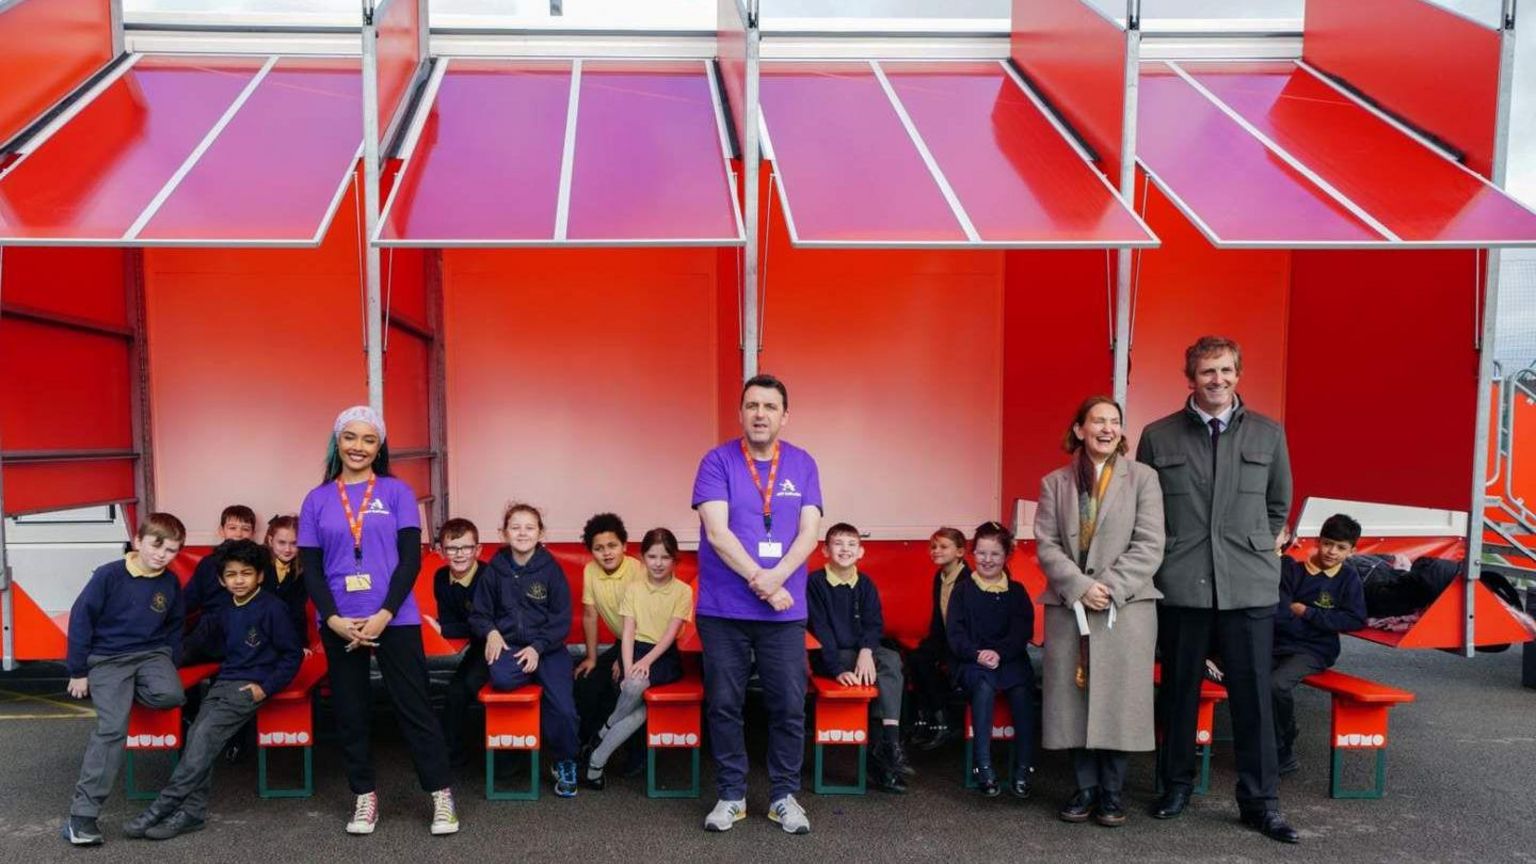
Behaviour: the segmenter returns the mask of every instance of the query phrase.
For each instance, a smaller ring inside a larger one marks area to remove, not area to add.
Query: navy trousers
[[[804,621],[770,622],[699,616],[695,624],[703,645],[703,661],[706,697],[706,711],[712,756],[715,760],[718,797],[723,800],[745,799],[748,766],[743,719],[747,683],[755,663],[769,718],[768,765],[771,787],[770,802],[800,790],[804,747],[807,674]]]

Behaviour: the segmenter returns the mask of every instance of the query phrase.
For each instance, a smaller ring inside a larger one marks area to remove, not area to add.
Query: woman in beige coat
[[[1092,816],[1104,826],[1124,823],[1123,791],[1127,752],[1154,750],[1152,677],[1157,630],[1157,592],[1152,578],[1162,559],[1165,539],[1162,497],[1156,472],[1126,457],[1121,408],[1110,398],[1096,395],[1082,403],[1063,441],[1072,462],[1043,478],[1035,526],[1038,559],[1049,585],[1040,599],[1045,608],[1043,678],[1043,747],[1072,750],[1078,790],[1058,813],[1064,821],[1081,822]]]

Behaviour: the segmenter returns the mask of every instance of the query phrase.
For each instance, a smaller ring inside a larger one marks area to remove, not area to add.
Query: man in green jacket
[[[1185,351],[1185,373],[1193,394],[1182,409],[1147,426],[1139,442],[1136,459],[1157,469],[1162,488],[1167,536],[1164,559],[1154,581],[1164,595],[1158,620],[1163,685],[1158,706],[1165,735],[1160,775],[1165,792],[1150,813],[1158,819],[1175,818],[1187,807],[1196,774],[1195,737],[1200,687],[1207,656],[1220,656],[1230,705],[1239,777],[1236,796],[1243,822],[1274,840],[1293,843],[1300,838],[1278,811],[1278,768],[1270,693],[1274,613],[1281,571],[1276,545],[1288,518],[1292,489],[1284,430],[1275,420],[1246,409],[1236,391],[1243,363],[1237,342],[1206,335]]]

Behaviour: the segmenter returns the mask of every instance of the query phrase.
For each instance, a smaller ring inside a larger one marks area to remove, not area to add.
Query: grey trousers
[[[186,699],[168,647],[151,651],[107,656],[91,655],[87,661],[89,694],[97,714],[97,725],[86,747],[70,808],[71,816],[97,818],[115,783],[122,761],[132,705],[136,701],[148,707],[162,709],[180,706]]]
[[[1291,655],[1275,657],[1271,680],[1274,722],[1277,750],[1283,760],[1291,756],[1298,732],[1295,715],[1294,691],[1304,677],[1323,671],[1328,665],[1319,658],[1304,652]]]
[[[904,694],[904,677],[901,658],[898,652],[880,645],[872,651],[876,669],[876,686],[879,694],[874,702],[875,716],[880,720],[893,719],[899,722],[902,715],[902,702]],[[858,655],[858,649],[840,649],[839,659],[847,670],[852,671]],[[812,653],[819,666],[819,651]]]
[[[190,730],[179,762],[169,781],[152,806],[157,811],[168,814],[179,808],[198,820],[205,820],[215,764],[226,743],[255,715],[258,707],[250,692],[242,689],[249,682],[233,681],[215,681],[204,699],[195,721]]]

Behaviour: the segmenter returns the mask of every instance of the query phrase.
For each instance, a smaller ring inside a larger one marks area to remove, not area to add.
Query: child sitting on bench
[[[648,531],[640,543],[645,565],[645,577],[629,583],[620,602],[622,638],[620,660],[623,675],[616,707],[598,732],[595,744],[588,757],[584,781],[590,788],[601,789],[605,786],[604,770],[610,756],[635,732],[644,727],[647,714],[643,698],[647,688],[676,682],[683,674],[676,638],[683,624],[692,619],[693,601],[692,588],[675,577],[674,569],[679,550],[675,535],[664,527]]]
[[[1294,748],[1298,732],[1295,719],[1293,691],[1303,678],[1332,666],[1340,652],[1339,633],[1363,628],[1366,613],[1363,589],[1356,571],[1346,563],[1361,537],[1361,525],[1348,515],[1335,514],[1323,522],[1315,551],[1305,563],[1283,554],[1279,601],[1275,613],[1272,684],[1276,741],[1281,775],[1292,773],[1300,767]]]

